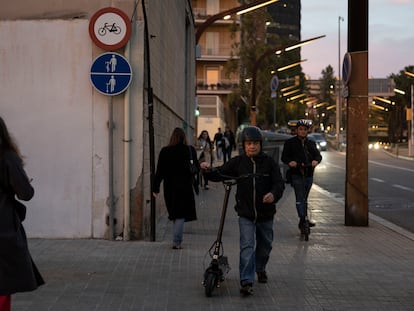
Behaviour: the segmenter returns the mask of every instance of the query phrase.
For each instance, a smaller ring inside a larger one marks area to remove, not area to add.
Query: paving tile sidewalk
[[[255,294],[247,298],[240,298],[238,272],[238,227],[233,205],[234,189],[228,211],[223,240],[224,252],[229,258],[231,269],[226,279],[210,298],[205,297],[201,282],[204,270],[211,260],[206,253],[216,238],[224,191],[221,183],[210,183],[210,190],[203,191],[199,198],[198,214],[199,220],[185,225],[184,250],[171,250],[170,223],[164,219],[158,225],[156,242],[141,241],[69,240],[31,239],[29,243],[34,258],[45,277],[47,285],[34,292],[14,295],[12,299],[13,311],[74,310],[78,311],[109,310],[293,310],[414,310],[414,240],[371,219],[369,227],[344,227],[344,207],[316,188],[312,190],[310,203],[313,218],[317,223],[308,242],[300,241],[294,205],[294,193],[288,185],[284,197],[279,204],[275,222],[275,241],[267,271],[270,281],[266,284],[255,284]]]

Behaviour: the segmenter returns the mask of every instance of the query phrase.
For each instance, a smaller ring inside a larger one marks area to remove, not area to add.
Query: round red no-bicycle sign
[[[97,46],[105,50],[110,51],[116,50],[124,46],[129,40],[131,33],[131,22],[128,16],[122,10],[111,7],[107,7],[97,11],[92,17],[89,24],[89,33],[92,40]]]

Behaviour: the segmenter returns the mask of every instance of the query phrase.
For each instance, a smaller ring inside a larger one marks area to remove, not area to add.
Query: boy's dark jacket
[[[309,166],[314,159],[320,163],[322,161],[322,157],[317,147],[315,142],[306,138],[303,143],[298,136],[295,136],[285,141],[281,157],[281,161],[287,165],[289,162],[294,161],[299,164],[299,168],[290,168],[292,174],[301,175],[300,164],[302,164],[305,166],[304,171],[305,176],[309,177],[313,176],[314,171],[314,167]]]
[[[256,177],[245,178],[239,180],[236,193],[236,203],[235,210],[239,216],[258,222],[271,220],[276,212],[276,207],[275,203],[282,197],[285,186],[284,181],[281,174],[279,165],[269,156],[262,152],[254,157],[250,158],[243,154],[232,158],[222,166],[207,171],[205,176],[212,181],[220,181],[231,178],[228,176],[237,177],[249,174],[257,174]],[[263,196],[270,192],[274,195],[274,203],[263,203]]]

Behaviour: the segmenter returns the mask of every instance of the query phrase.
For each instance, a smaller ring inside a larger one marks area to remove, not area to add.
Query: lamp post
[[[341,21],[345,21],[343,17],[339,16],[338,19],[338,73],[337,94],[336,115],[336,137],[337,149],[340,145],[340,141],[339,134],[340,136],[341,118],[341,83],[342,83],[341,78],[341,52],[340,31],[340,27]]]
[[[325,37],[325,35],[320,36],[301,41],[291,45],[274,48],[268,50],[264,53],[257,59],[253,65],[252,74],[252,81],[251,98],[250,121],[251,125],[255,126],[257,125],[256,118],[256,82],[257,72],[260,65],[263,60],[267,57],[273,54],[281,54],[282,52],[289,51],[302,46],[318,39]]]

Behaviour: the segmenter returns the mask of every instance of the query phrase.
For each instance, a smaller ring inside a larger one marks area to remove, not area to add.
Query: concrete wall
[[[85,19],[74,22],[42,20],[44,21],[8,21],[0,22],[0,60],[2,69],[0,73],[1,112],[26,157],[26,169],[33,182],[36,193],[34,199],[28,203],[28,216],[25,224],[28,235],[39,237],[81,237],[92,236],[92,232],[96,230],[102,236],[102,223],[93,228],[92,223],[93,214],[91,210],[92,199],[105,203],[105,186],[104,177],[93,173],[94,156],[100,159],[100,168],[106,170],[106,144],[93,145],[94,140],[105,141],[105,124],[94,121],[107,116],[104,102],[93,105],[93,94],[89,80],[88,69],[91,65],[92,45],[87,32],[88,23]],[[94,186],[93,181],[102,184],[102,188]],[[102,205],[98,210],[102,211]]]
[[[103,95],[94,89],[90,81],[90,68],[95,58],[105,52],[93,44],[88,34],[89,18],[97,10],[111,4],[106,1],[94,1],[92,8],[83,7],[79,1],[60,2],[61,11],[54,7],[48,11],[47,3],[43,0],[37,4],[44,6],[42,10],[28,10],[24,14],[31,12],[36,15],[49,16],[54,19],[40,19],[21,16],[20,21],[17,8],[23,1],[17,0],[12,5],[16,10],[8,9],[8,14],[0,14],[0,111],[26,158],[26,170],[32,179],[36,193],[34,199],[27,203],[28,211],[25,227],[30,237],[62,238],[109,238],[110,228],[107,223],[109,212],[108,204],[110,176],[113,176],[113,188],[114,196],[113,213],[116,223],[113,229],[116,236],[121,235],[127,226],[132,238],[147,238],[149,234],[149,220],[150,180],[147,94],[145,81],[146,69],[144,57],[144,26],[140,2],[133,23],[133,30],[128,46],[116,52],[124,55],[130,62],[133,74],[131,84],[125,93],[111,97]],[[192,138],[194,125],[195,72],[194,27],[189,1],[183,0],[167,1],[153,0],[146,2],[150,33],[151,81],[154,92],[154,120],[156,161],[161,147],[166,144],[174,127],[183,126]],[[111,105],[113,109],[113,171],[110,170],[108,117]],[[166,213],[162,198],[157,203],[157,219]],[[123,1],[127,15],[132,16],[134,1]],[[130,139],[124,139],[127,127],[130,131]]]

